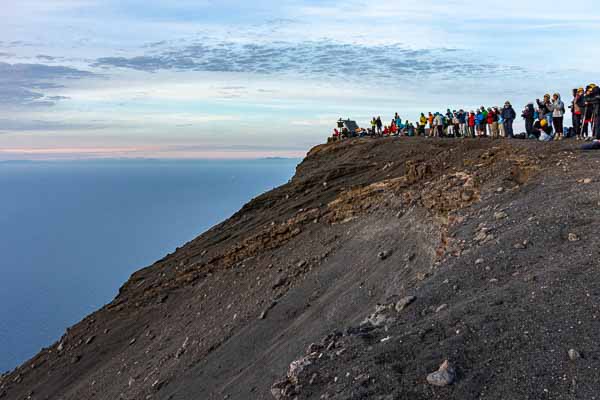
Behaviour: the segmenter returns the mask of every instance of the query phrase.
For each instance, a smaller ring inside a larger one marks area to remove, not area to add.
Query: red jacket
[[[468,119],[468,124],[470,127],[474,127],[475,125],[475,115],[473,114],[469,114]]]

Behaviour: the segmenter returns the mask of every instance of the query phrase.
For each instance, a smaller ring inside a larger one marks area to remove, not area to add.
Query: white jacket
[[[558,118],[563,117],[565,112],[565,106],[559,95],[558,100],[554,100],[552,101],[553,107],[553,117]]]

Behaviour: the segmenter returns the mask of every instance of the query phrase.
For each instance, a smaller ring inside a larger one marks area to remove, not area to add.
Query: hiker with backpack
[[[485,135],[485,122],[484,122],[486,117],[481,109],[479,109],[475,117],[475,120],[477,128],[477,136],[480,137],[484,137]]]
[[[507,100],[504,105],[504,107],[501,112],[502,114],[503,121],[505,133],[507,138],[514,138],[513,127],[513,123],[516,117],[516,113],[511,104],[510,101]]]

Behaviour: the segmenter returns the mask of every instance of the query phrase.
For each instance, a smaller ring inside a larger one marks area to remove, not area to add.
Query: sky
[[[469,0],[366,0],[246,0],[0,0],[0,160],[94,158],[210,158],[301,157],[313,145],[323,142],[339,117],[352,118],[365,127],[372,116],[381,115],[385,122],[397,111],[403,118],[414,121],[421,112],[500,105],[509,99],[518,111],[527,103],[548,93],[560,92],[569,101],[571,89],[598,80],[597,66],[600,61],[600,11],[596,0],[530,2],[507,0],[493,4]]]

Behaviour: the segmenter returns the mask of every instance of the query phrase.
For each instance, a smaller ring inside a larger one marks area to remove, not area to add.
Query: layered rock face
[[[581,153],[570,144],[521,141],[396,139],[367,139],[318,146],[309,153],[290,182],[251,201],[235,215],[129,279],[114,301],[66,331],[64,336],[16,370],[0,378],[0,398],[5,399],[415,399],[552,399],[595,398],[600,391],[598,347],[600,276],[596,239],[600,230],[600,180],[595,175],[600,159],[595,153]]]

